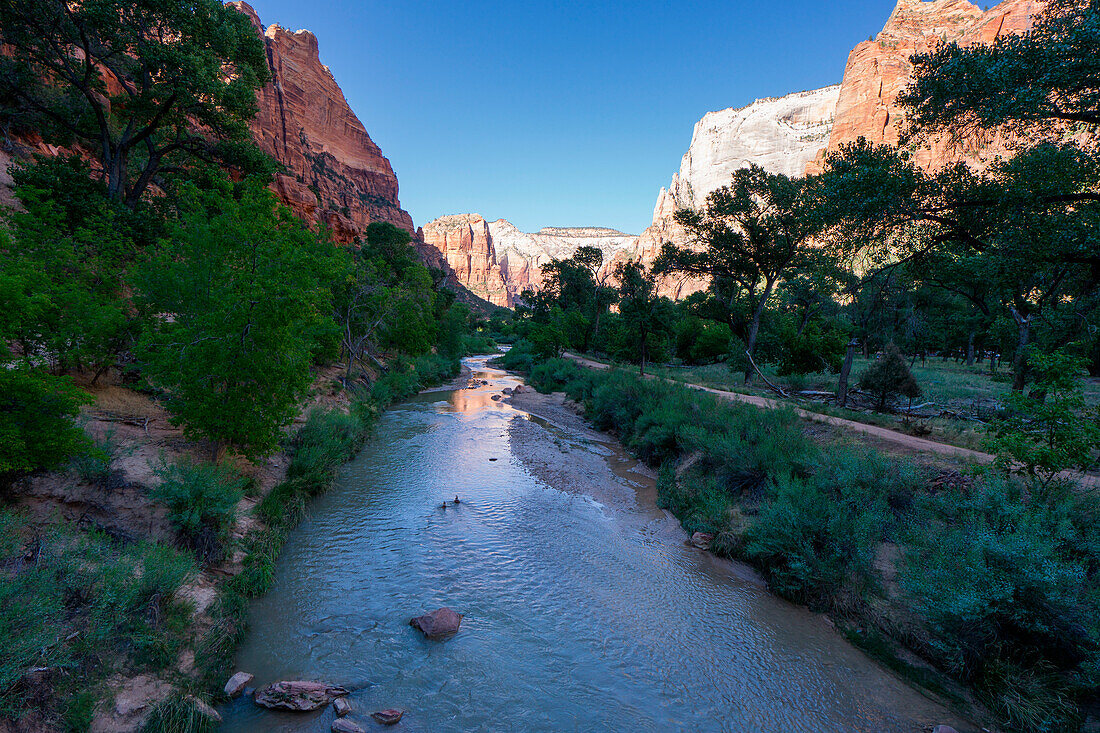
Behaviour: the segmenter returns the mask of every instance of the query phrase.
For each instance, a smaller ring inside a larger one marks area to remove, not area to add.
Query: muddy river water
[[[251,609],[251,627],[236,663],[262,684],[281,679],[314,679],[348,686],[356,722],[370,730],[370,711],[395,707],[408,711],[396,731],[872,731],[917,733],[938,722],[968,728],[849,645],[823,618],[771,596],[750,572],[687,546],[677,522],[655,507],[652,476],[606,438],[568,420],[549,420],[491,398],[520,380],[486,365],[485,356],[466,360],[473,374],[471,388],[425,393],[386,412],[365,451],[342,470],[336,486],[312,505],[309,517],[294,531],[279,560],[274,588]],[[222,708],[226,731],[329,731],[333,713],[273,714],[242,698]],[[429,642],[407,624],[410,617],[444,605],[466,614],[458,635],[444,642]],[[457,495],[462,503],[441,509]]]

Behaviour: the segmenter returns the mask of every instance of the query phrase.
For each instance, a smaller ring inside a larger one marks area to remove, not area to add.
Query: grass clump
[[[149,542],[123,545],[98,532],[84,532],[64,522],[40,534],[25,517],[9,509],[0,511],[0,719],[17,720],[33,712],[56,724],[80,730],[89,720],[96,698],[95,691],[111,673],[161,670],[176,660],[185,638],[189,607],[174,597],[176,591],[196,570],[193,558],[170,547]]]
[[[168,518],[176,531],[182,545],[194,552],[202,562],[209,564],[219,561],[223,557],[228,535],[236,516],[236,506],[244,495],[246,480],[230,469],[215,464],[195,461],[183,461],[161,467],[157,473],[162,482],[154,491],[153,496],[168,507]]]

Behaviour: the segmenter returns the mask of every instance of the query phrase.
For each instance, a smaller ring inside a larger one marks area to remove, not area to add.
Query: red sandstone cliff
[[[859,43],[849,56],[837,104],[835,119],[826,152],[835,151],[842,145],[863,137],[874,143],[898,144],[905,117],[897,104],[897,98],[909,83],[912,71],[910,56],[932,50],[938,43],[955,41],[961,44],[993,43],[999,36],[1028,30],[1043,3],[1035,0],[1007,0],[985,12],[965,0],[900,0],[884,28],[874,39]],[[960,147],[953,147],[942,141],[916,149],[913,160],[922,167],[935,168],[960,159],[979,161],[1003,151],[1005,147],[996,141],[973,140]],[[823,155],[808,166],[808,172],[820,172]]]
[[[482,216],[477,214],[467,214],[441,217],[425,225],[422,230],[423,241],[438,251],[452,271],[455,279],[473,294],[495,305],[508,307],[512,305],[512,299],[498,263],[488,224]]]
[[[265,42],[272,79],[257,95],[258,113],[251,126],[260,147],[287,168],[276,176],[274,188],[285,203],[302,218],[328,225],[339,242],[350,242],[372,222],[388,222],[414,233],[411,216],[401,208],[398,198],[398,181],[389,162],[352,111],[329,69],[320,62],[317,38],[307,30],[292,32],[272,24],[265,31],[255,11],[245,1],[228,3],[249,17]]]

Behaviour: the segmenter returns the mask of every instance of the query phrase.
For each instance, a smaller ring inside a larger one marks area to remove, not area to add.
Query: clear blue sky
[[[423,0],[251,0],[263,23],[312,30],[319,38],[322,63],[329,65],[355,112],[392,163],[400,183],[401,201],[418,226],[442,214],[471,212],[509,220],[527,232],[546,226],[609,226],[635,234],[648,225],[658,190],[668,183],[688,145],[694,123],[706,112],[840,82],[850,48],[883,28],[895,0],[861,0],[560,2],[529,0],[444,2]]]

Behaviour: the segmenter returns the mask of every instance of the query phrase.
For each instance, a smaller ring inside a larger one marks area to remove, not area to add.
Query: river
[[[473,375],[470,388],[424,393],[387,411],[364,452],[343,468],[333,489],[312,504],[309,516],[292,534],[278,562],[275,585],[251,610],[251,627],[237,658],[238,668],[255,673],[257,686],[281,679],[315,679],[352,687],[353,716],[365,729],[378,728],[367,716],[376,709],[397,707],[408,711],[396,731],[732,731],[738,732],[861,731],[916,733],[935,723],[961,724],[945,710],[910,688],[847,643],[822,617],[773,597],[747,568],[690,548],[676,520],[655,507],[653,475],[571,415],[545,418],[491,398],[521,381],[487,365],[485,356],[465,360]],[[316,714],[275,714],[241,699],[222,707],[226,731],[329,731],[332,709]],[[445,642],[429,642],[408,625],[409,618],[444,605],[466,614],[459,634]],[[462,503],[441,509],[457,495]]]

